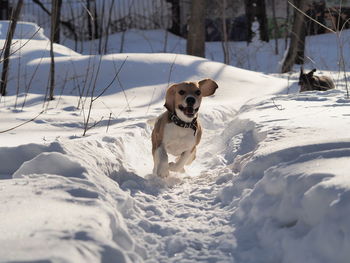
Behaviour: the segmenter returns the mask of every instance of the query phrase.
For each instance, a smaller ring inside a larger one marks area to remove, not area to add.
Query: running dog
[[[190,164],[196,157],[196,147],[200,142],[202,134],[202,128],[197,118],[199,109],[203,98],[214,94],[218,86],[216,82],[210,79],[205,79],[198,82],[184,82],[172,85],[166,92],[165,105],[166,111],[157,118],[152,134],[152,150],[154,165],[153,174],[162,177],[168,177],[169,171],[180,172],[184,172],[184,166]],[[168,154],[176,156],[176,162],[168,162]]]

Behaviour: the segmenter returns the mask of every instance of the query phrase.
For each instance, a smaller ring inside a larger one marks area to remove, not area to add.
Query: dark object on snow
[[[320,91],[324,91],[335,88],[335,86],[333,82],[330,77],[324,76],[313,76],[313,73],[317,70],[315,69],[312,70],[308,73],[307,74],[303,72],[303,68],[301,67],[300,71],[299,82],[300,88],[300,92],[316,90]]]

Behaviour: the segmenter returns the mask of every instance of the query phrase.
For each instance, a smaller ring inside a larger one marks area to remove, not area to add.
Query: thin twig
[[[128,56],[126,56],[126,57],[119,68],[117,72],[112,80],[106,87],[98,96],[93,99],[94,102],[96,100],[103,95],[114,82],[116,78],[117,78],[123,67],[125,63],[128,58]]]
[[[102,101],[100,102],[109,110],[112,115],[114,115],[115,118],[117,118],[117,117],[114,113],[111,108]]]
[[[118,83],[119,84],[121,88],[127,104],[128,110],[131,111],[131,109],[127,95],[123,85],[120,80],[119,76],[117,75],[116,75]],[[116,71],[116,65],[113,57],[113,65]]]
[[[109,128],[112,114],[112,112],[110,112],[110,113],[107,125],[106,133],[108,133]]]
[[[44,113],[44,110],[42,111],[37,115],[33,118],[22,123],[18,125],[13,127],[6,130],[0,131],[0,133],[5,133],[9,131],[13,130],[22,126],[28,123],[33,121],[37,118],[42,114]]]
[[[298,11],[302,14],[318,24],[324,28],[334,33],[336,33],[335,31],[319,22],[315,19],[306,14],[305,12],[301,10],[289,1],[288,2],[289,4]]]
[[[99,124],[104,118],[103,115],[99,121],[95,121],[94,124],[89,127],[86,127],[86,131],[87,131],[93,128]],[[85,132],[84,135],[82,136],[85,136]]]
[[[101,66],[102,59],[102,55],[100,55],[99,63],[97,69],[95,77],[94,82],[91,93],[91,98],[89,106],[88,114],[87,116],[84,130],[83,135],[84,137],[86,134],[87,130],[95,126],[94,124],[92,127],[88,128],[88,126],[91,114],[93,102],[94,102],[94,92],[96,88],[96,85],[97,81]]]
[[[275,102],[274,98],[272,98],[272,101],[276,109],[281,111],[284,110],[283,106],[281,105],[277,105]]]
[[[171,76],[173,69],[177,56],[177,54],[175,54],[174,59],[170,67],[169,73],[168,76],[167,88],[169,87]],[[154,88],[152,94],[151,99],[148,106],[146,113],[146,115],[148,114],[151,104],[152,103],[156,88]]]
[[[44,51],[43,54],[40,59],[39,63],[37,64],[31,77],[28,83],[29,84],[26,84],[25,92],[25,96],[22,104],[22,111],[25,105],[28,94],[31,87],[32,82],[36,74],[38,69],[42,62],[44,55]],[[45,49],[46,51],[47,46],[49,42],[47,42]]]
[[[37,32],[34,32],[32,36],[28,39],[27,40],[24,44],[15,50],[11,52],[8,58],[5,58],[1,60],[0,59],[0,63],[4,62],[7,59],[21,49],[28,44],[28,42],[32,40],[37,33],[38,33],[41,28],[40,27],[35,31]]]

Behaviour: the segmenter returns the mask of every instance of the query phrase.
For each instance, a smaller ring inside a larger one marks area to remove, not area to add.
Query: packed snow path
[[[230,220],[233,207],[224,207],[218,197],[224,185],[232,179],[232,174],[225,167],[221,156],[214,152],[217,145],[211,142],[220,140],[217,136],[220,130],[206,130],[199,148],[198,155],[191,167],[187,167],[185,174],[171,174],[169,178],[162,179],[147,175],[143,178],[136,175],[127,175],[123,172],[115,172],[112,177],[117,181],[122,189],[130,192],[133,198],[137,212],[132,214],[127,220],[127,224],[132,236],[136,239],[136,243],[143,243],[145,251],[144,258],[146,262],[182,262],[186,260],[196,262],[200,261],[211,262],[233,262],[232,252],[235,246],[235,239],[233,235],[233,226]],[[145,140],[149,140],[151,133],[147,133]]]
[[[210,262],[230,262],[233,260],[231,255],[234,245],[233,229],[230,223],[230,214],[227,210],[220,207],[220,203],[215,201],[219,188],[220,182],[215,182],[211,176],[205,175],[196,178],[184,179],[179,183],[160,193],[155,195],[150,195],[143,193],[134,194],[135,200],[140,208],[140,214],[131,219],[132,224],[128,224],[132,234],[140,242],[146,242],[145,247],[147,251],[146,261],[153,262],[179,262],[184,259],[191,260],[195,262],[201,261]]]

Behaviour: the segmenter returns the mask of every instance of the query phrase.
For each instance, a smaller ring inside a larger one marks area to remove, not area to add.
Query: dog
[[[316,90],[319,91],[324,91],[335,88],[335,86],[333,82],[330,77],[324,76],[313,76],[314,72],[316,72],[316,68],[312,70],[308,73],[307,74],[303,72],[303,68],[301,67],[300,71],[299,82],[300,88],[300,92]]]
[[[210,79],[204,79],[198,82],[184,82],[173,85],[167,89],[166,93],[165,104],[166,111],[157,118],[152,133],[152,150],[154,165],[153,174],[162,177],[167,177],[170,171],[185,173],[184,166],[191,164],[196,157],[196,147],[200,142],[202,134],[202,129],[198,119],[198,111],[202,102],[202,98],[213,95],[218,87],[217,83]],[[168,162],[168,153],[176,157],[176,162]]]

